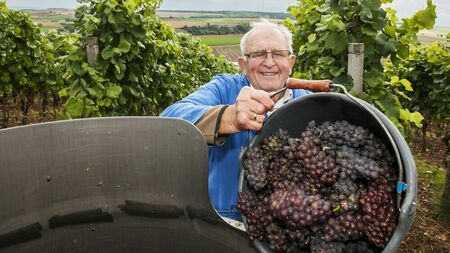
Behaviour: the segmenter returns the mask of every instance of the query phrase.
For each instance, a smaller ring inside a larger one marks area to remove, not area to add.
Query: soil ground
[[[421,253],[450,253],[450,224],[441,219],[442,211],[439,211],[439,201],[442,195],[442,192],[437,191],[432,181],[422,176],[418,176],[418,183],[417,211],[414,222],[406,237],[402,243],[398,252],[404,253],[408,252]],[[445,154],[446,146],[435,134],[437,131],[436,127],[431,126],[431,133],[426,138],[426,149],[422,152],[422,137],[419,133],[411,142],[410,147],[415,157],[444,170],[445,167],[443,158]],[[450,211],[446,209],[447,215],[449,215]]]

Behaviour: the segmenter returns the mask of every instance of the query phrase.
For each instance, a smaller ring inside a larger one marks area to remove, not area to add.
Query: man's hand
[[[266,112],[270,111],[274,106],[274,101],[270,98],[269,93],[261,90],[257,90],[250,87],[243,87],[236,100],[236,103],[227,107],[224,113],[219,129],[219,134],[230,134],[239,132],[243,130],[253,130],[257,131],[261,129],[263,121],[264,121]]]

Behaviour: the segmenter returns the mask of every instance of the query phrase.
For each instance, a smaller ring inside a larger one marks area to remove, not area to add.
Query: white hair
[[[256,22],[252,22],[251,25],[252,28],[243,36],[240,42],[240,48],[242,56],[246,53],[245,50],[248,39],[250,34],[257,30],[264,30],[271,29],[277,31],[281,33],[288,43],[288,49],[291,53],[292,51],[292,33],[285,26],[271,22],[266,19],[261,19],[260,21]]]

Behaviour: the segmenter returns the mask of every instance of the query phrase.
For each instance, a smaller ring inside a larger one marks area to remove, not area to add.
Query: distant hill
[[[198,17],[205,18],[245,18],[259,18],[278,19],[282,19],[289,18],[294,19],[292,15],[289,13],[265,12],[243,11],[195,11],[189,10],[191,11],[177,10],[157,10],[158,15],[165,13],[179,13],[184,17],[190,17],[194,18]],[[188,12],[190,15],[182,15]],[[176,18],[181,16],[172,16]],[[165,15],[159,15],[162,16],[167,16]]]

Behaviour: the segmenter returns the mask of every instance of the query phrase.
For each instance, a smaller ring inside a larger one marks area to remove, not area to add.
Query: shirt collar
[[[290,100],[292,99],[293,95],[293,91],[291,89],[287,89],[284,93],[284,96],[279,99],[275,104],[273,109],[271,110],[273,111],[269,111],[268,114],[269,115],[281,107]]]

